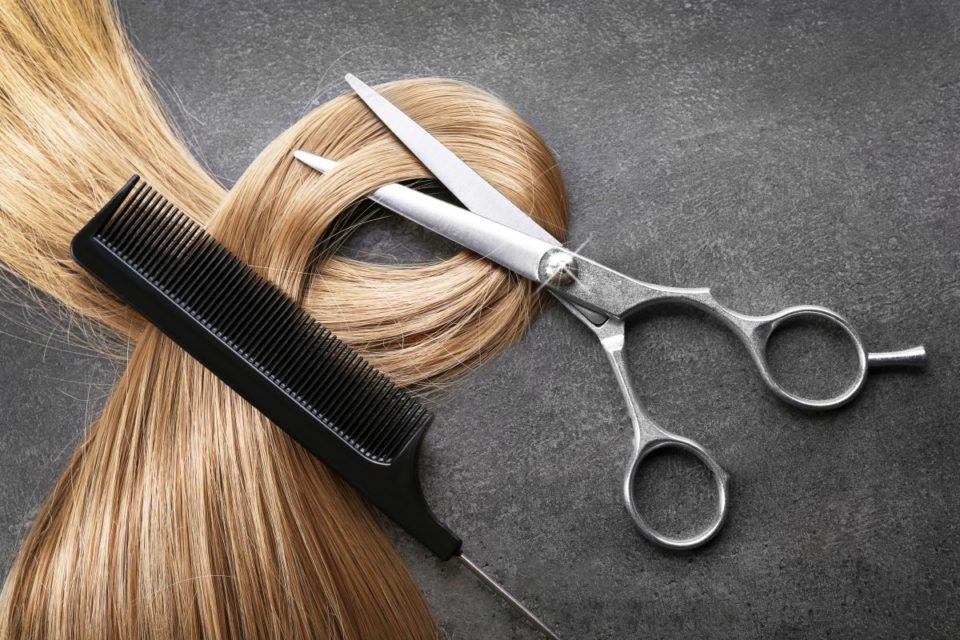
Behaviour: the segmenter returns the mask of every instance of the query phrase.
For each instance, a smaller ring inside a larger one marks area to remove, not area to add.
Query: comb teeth
[[[285,294],[228,251],[196,223],[141,180],[133,178],[116,210],[93,231],[92,237],[141,278],[153,285],[194,321],[201,324],[237,354],[362,455],[377,462],[390,463],[419,429],[427,427],[432,417],[426,409],[315,320]]]

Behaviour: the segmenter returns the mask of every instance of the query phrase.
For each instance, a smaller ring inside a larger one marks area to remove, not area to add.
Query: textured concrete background
[[[455,76],[504,97],[543,134],[557,154],[571,196],[571,235],[591,257],[646,280],[679,285],[711,285],[720,299],[742,312],[765,312],[800,302],[824,304],[847,314],[875,350],[927,344],[932,360],[923,372],[885,372],[871,377],[861,398],[842,411],[813,415],[789,409],[766,392],[742,349],[723,328],[695,314],[668,309],[632,323],[631,368],[646,406],[664,426],[705,443],[733,476],[731,516],[716,543],[694,553],[665,553],[638,537],[619,501],[619,482],[631,435],[621,401],[595,339],[553,303],[517,347],[431,399],[439,419],[426,444],[424,479],[434,510],[465,539],[467,552],[567,638],[956,637],[960,632],[958,532],[960,483],[957,370],[960,245],[960,7],[956,2],[575,2],[542,4],[422,2],[120,2],[123,19],[195,150],[225,184],[231,184],[265,144],[311,108],[346,90],[341,75],[348,70],[371,82],[426,75]],[[0,521],[0,556],[6,568],[30,520],[116,375],[109,364],[47,341],[43,323],[25,322],[8,302],[0,336]],[[450,638],[535,638],[534,634],[457,565],[439,563],[399,531],[392,531]],[[364,232],[348,250],[407,259],[450,250],[407,224],[387,221]],[[666,526],[705,513],[698,490],[676,491],[644,477],[652,515]],[[811,358],[831,351],[800,347],[809,330],[792,331],[776,344],[778,361],[822,384],[836,380]],[[653,469],[675,480],[706,482],[689,461],[662,458]]]

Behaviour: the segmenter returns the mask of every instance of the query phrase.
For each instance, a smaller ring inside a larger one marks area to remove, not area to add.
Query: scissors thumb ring
[[[704,448],[694,441],[662,431],[662,437],[648,439],[637,447],[628,465],[623,487],[625,505],[641,534],[654,543],[669,549],[684,550],[696,548],[710,541],[724,525],[728,511],[729,476]],[[711,522],[702,530],[688,537],[676,537],[663,534],[650,525],[639,511],[635,493],[638,472],[648,455],[666,448],[677,448],[690,453],[697,457],[709,470],[713,477],[717,494],[715,511]]]

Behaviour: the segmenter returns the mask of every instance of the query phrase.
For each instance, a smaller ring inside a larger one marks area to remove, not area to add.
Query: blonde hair
[[[330,637],[335,638],[435,637],[439,632],[420,591],[361,499],[343,482],[141,318],[94,284],[69,258],[71,236],[132,173],[140,174],[400,384],[413,388],[458,375],[519,338],[539,304],[530,284],[467,252],[433,264],[385,267],[318,252],[353,203],[382,184],[428,176],[354,96],[339,97],[314,111],[270,143],[227,195],[200,167],[165,119],[107,0],[0,0],[0,259],[7,270],[77,314],[135,343],[116,389],[39,512],[7,576],[0,599],[0,638]],[[565,192],[552,156],[538,135],[503,103],[478,89],[446,79],[393,82],[381,90],[547,228],[562,238],[565,224]],[[340,167],[322,178],[290,159],[297,147],[340,160]]]

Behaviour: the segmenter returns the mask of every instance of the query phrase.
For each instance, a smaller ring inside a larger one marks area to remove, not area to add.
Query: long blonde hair
[[[330,637],[335,638],[435,637],[439,632],[421,593],[366,506],[344,483],[161,334],[95,284],[69,258],[70,237],[130,175],[137,172],[403,386],[416,387],[459,374],[519,338],[539,304],[530,284],[465,251],[435,264],[379,266],[316,252],[352,203],[382,184],[428,176],[354,96],[339,97],[314,111],[270,143],[227,194],[200,167],[165,119],[107,0],[0,0],[0,260],[7,271],[62,303],[70,311],[135,344],[116,389],[39,512],[7,576],[0,599],[0,638]],[[565,192],[552,156],[536,133],[500,101],[473,87],[446,79],[393,82],[381,90],[540,222],[562,238],[565,221]],[[342,165],[322,178],[290,159],[295,148],[305,148],[339,160]]]

